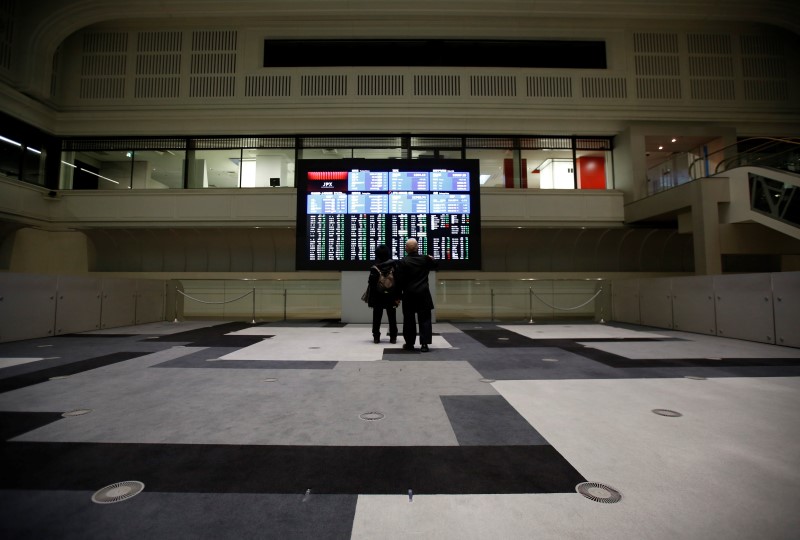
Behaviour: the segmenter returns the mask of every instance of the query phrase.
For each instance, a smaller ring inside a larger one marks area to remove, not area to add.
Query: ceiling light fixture
[[[663,150],[663,146],[659,146],[658,149],[659,150]]]
[[[677,138],[672,138],[671,141],[673,143],[675,143],[677,140]]]

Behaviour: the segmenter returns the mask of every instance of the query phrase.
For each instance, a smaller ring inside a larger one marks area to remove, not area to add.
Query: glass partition
[[[64,139],[60,189],[118,189],[257,188],[294,186],[294,168],[296,159],[476,159],[480,162],[480,184],[485,187],[541,189],[606,189],[613,184],[611,138],[549,137],[506,137],[406,136],[259,137],[100,139]],[[17,147],[0,143],[0,164],[13,172],[19,157]],[[31,165],[29,172],[32,178],[37,178],[36,165]]]
[[[22,178],[27,182],[41,186],[45,185],[45,177],[44,173],[45,161],[45,151],[30,147],[26,147],[23,162]]]
[[[514,153],[512,149],[478,149],[470,148],[466,150],[466,159],[480,159],[480,183],[481,187],[509,187],[519,184],[514,180],[519,177],[519,173],[515,174],[516,161],[514,158]]]
[[[339,318],[341,311],[341,297],[339,280],[179,280],[182,290],[176,296],[176,313],[180,314],[178,318],[193,319],[204,319],[211,318],[262,321],[269,321],[299,319],[318,319]]]
[[[242,177],[240,187],[245,188],[276,187],[293,187],[295,183],[294,178],[295,154],[294,149],[243,149],[242,154]]]
[[[525,165],[525,180],[522,187],[533,189],[572,189],[576,188],[572,150],[563,150],[544,149],[540,150],[522,150],[521,157]]]
[[[231,150],[197,150],[188,152],[187,175],[187,184],[189,188],[240,188],[240,182],[244,180],[243,171],[247,168],[247,181],[255,183],[255,160],[247,159],[247,166],[242,158],[242,149],[235,149]]]
[[[504,279],[487,280],[465,279],[437,280],[435,304],[437,321],[481,320],[503,322],[535,322],[565,320],[603,321],[609,318],[611,297],[608,282],[596,279],[543,280],[537,279]],[[339,319],[341,315],[341,284],[339,280],[178,280],[180,285],[175,297],[175,311],[181,319],[220,319],[261,321],[327,319]]]
[[[132,176],[133,152],[129,150],[125,151],[84,151],[62,152],[61,167],[60,189],[89,190],[106,190],[127,189],[131,187]]]
[[[453,279],[438,281],[435,300],[437,320],[479,320],[521,322],[534,322],[544,320],[582,319],[600,321],[607,318],[610,311],[610,292],[605,281],[593,279],[565,280],[514,279],[504,280],[462,280]]]

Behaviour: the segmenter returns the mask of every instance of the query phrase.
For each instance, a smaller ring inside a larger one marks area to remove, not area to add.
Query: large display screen
[[[395,259],[403,258],[405,242],[410,238],[418,239],[421,253],[431,255],[439,261],[439,269],[480,269],[480,221],[479,160],[436,160],[348,159],[343,160],[300,160],[296,163],[297,209],[297,254],[296,269],[301,270],[365,270],[375,258],[375,247],[381,244],[388,245]]]

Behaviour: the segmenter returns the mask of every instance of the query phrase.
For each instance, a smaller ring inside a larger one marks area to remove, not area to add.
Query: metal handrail
[[[793,137],[786,138],[764,137],[753,137],[744,139],[728,145],[715,151],[698,158],[691,162],[689,166],[689,170],[692,181],[702,177],[695,174],[695,165],[699,162],[705,161],[711,156],[727,150],[732,147],[737,147],[742,143],[749,141],[760,140],[767,141],[762,144],[745,152],[739,153],[735,156],[723,159],[715,168],[715,174],[720,172],[720,165],[730,160],[738,159],[741,154],[747,154],[756,152],[780,144],[792,144],[800,146],[800,139]]]

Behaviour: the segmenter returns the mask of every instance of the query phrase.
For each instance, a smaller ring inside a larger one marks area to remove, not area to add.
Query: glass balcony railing
[[[436,320],[479,320],[521,322],[576,319],[602,321],[610,317],[610,287],[607,281],[596,279],[520,279],[497,280],[447,279],[437,280],[435,290]],[[213,319],[261,321],[339,319],[342,314],[340,280],[192,280],[171,281],[172,305],[167,305],[169,317],[177,319]]]

